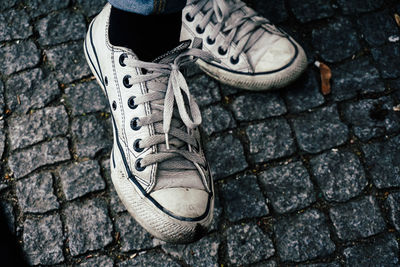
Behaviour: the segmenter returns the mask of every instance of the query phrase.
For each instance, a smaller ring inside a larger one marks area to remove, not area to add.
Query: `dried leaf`
[[[332,76],[331,69],[325,64],[321,62],[317,61],[316,60],[315,65],[320,69],[321,79],[321,91],[323,95],[326,95],[330,93],[331,91],[331,89],[330,80]]]
[[[396,22],[399,27],[400,27],[400,15],[396,13],[395,12],[394,17]]]

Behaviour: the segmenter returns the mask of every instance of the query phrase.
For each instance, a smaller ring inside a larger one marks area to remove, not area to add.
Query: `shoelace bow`
[[[140,140],[139,148],[146,148],[165,143],[165,148],[161,149],[156,153],[150,154],[141,159],[140,164],[143,167],[179,156],[183,157],[192,162],[205,166],[206,163],[203,157],[196,153],[192,148],[199,149],[198,136],[195,137],[192,130],[201,124],[201,115],[200,110],[190,93],[188,86],[180,68],[191,63],[198,58],[209,61],[216,60],[213,56],[206,52],[196,48],[192,48],[180,53],[171,63],[159,63],[145,62],[135,59],[129,57],[125,59],[125,64],[129,67],[147,69],[147,74],[139,75],[129,78],[128,83],[133,84],[146,82],[149,91],[144,95],[135,97],[135,106],[149,101],[153,112],[148,116],[138,118],[137,126],[142,126],[154,123],[155,130],[156,134]],[[175,103],[178,108],[178,112],[174,109]],[[168,78],[168,84],[164,83],[166,78]],[[181,149],[185,146],[189,149]]]
[[[246,53],[259,39],[263,35],[264,31],[260,26],[263,25],[272,33],[280,35],[284,35],[268,20],[259,16],[255,11],[249,8],[247,14],[241,14],[237,16],[230,16],[235,12],[247,6],[244,2],[231,0],[232,1],[222,0],[189,0],[187,4],[195,4],[194,8],[189,14],[190,17],[194,17],[197,13],[201,11],[204,13],[204,17],[198,26],[202,29],[211,21],[214,15],[217,22],[209,38],[214,41],[220,32],[226,33],[227,37],[221,47],[222,50],[227,51],[229,46],[233,41],[237,42],[236,51],[232,56],[236,60],[242,52]]]

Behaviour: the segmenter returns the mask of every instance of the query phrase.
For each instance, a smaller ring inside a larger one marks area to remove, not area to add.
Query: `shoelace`
[[[136,96],[134,100],[135,105],[150,102],[153,113],[148,116],[138,118],[134,118],[136,127],[139,127],[150,124],[154,124],[156,134],[140,140],[137,146],[141,149],[165,143],[165,148],[160,149],[157,153],[150,154],[140,159],[140,169],[155,163],[162,162],[169,159],[180,156],[194,163],[200,164],[202,166],[206,165],[205,159],[194,151],[199,149],[198,136],[194,136],[193,131],[201,122],[201,115],[200,110],[190,93],[188,86],[180,68],[191,63],[198,58],[210,61],[215,60],[213,56],[208,53],[197,48],[192,48],[180,53],[171,63],[159,63],[145,62],[135,59],[129,57],[124,60],[125,65],[132,68],[141,68],[147,70],[147,74],[139,75],[128,78],[128,85],[146,82],[149,91],[145,94],[141,96]],[[179,111],[174,110],[175,102]],[[182,148],[187,144],[187,149]],[[166,79],[169,79],[166,86]]]
[[[227,37],[224,42],[220,47],[220,53],[224,55],[233,41],[237,42],[236,50],[232,57],[236,61],[241,53],[246,53],[259,39],[265,31],[259,26],[264,25],[272,34],[285,35],[266,19],[261,17],[253,10],[249,8],[246,9],[247,14],[242,14],[238,11],[236,16],[231,16],[235,12],[247,6],[244,2],[238,1],[216,0],[189,0],[187,4],[195,4],[193,9],[188,15],[193,18],[198,12],[202,11],[204,15],[203,19],[198,26],[200,31],[204,30],[205,26],[214,18],[216,22],[214,29],[209,37],[212,43],[220,32],[225,33]]]

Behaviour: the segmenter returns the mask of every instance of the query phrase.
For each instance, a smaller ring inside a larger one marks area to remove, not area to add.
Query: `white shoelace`
[[[139,144],[139,148],[147,148],[155,145],[166,144],[156,153],[150,154],[141,159],[140,165],[143,167],[177,157],[182,157],[194,163],[200,164],[202,166],[206,165],[205,159],[195,151],[199,149],[198,136],[194,136],[192,129],[194,129],[201,124],[201,115],[200,110],[190,93],[188,86],[180,68],[193,62],[197,57],[209,61],[215,60],[210,54],[197,48],[191,48],[182,52],[168,63],[161,63],[145,62],[129,57],[125,59],[124,63],[129,67],[146,69],[148,73],[128,78],[128,84],[133,84],[145,82],[149,91],[145,95],[135,97],[135,105],[137,105],[149,102],[153,112],[148,116],[138,118],[137,125],[138,127],[154,123],[155,130],[156,134],[140,140]],[[182,164],[186,166],[177,166],[186,169],[194,169],[194,166],[188,166],[188,164]],[[174,110],[175,102],[179,111]]]

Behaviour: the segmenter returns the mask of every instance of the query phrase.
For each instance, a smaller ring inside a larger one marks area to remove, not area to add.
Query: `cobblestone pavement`
[[[2,0],[0,7],[0,125],[0,152],[1,156],[0,202],[7,215],[9,226],[19,241],[30,264],[34,265],[81,266],[344,266],[398,266],[400,233],[400,113],[400,56],[399,27],[395,24],[394,13],[400,14],[400,2],[393,0],[288,0],[249,1],[254,8],[297,38],[307,50],[310,65],[304,76],[294,84],[280,91],[263,93],[245,92],[219,84],[197,70],[190,71],[189,83],[203,113],[203,134],[206,151],[216,183],[217,206],[211,232],[199,241],[188,245],[171,245],[152,238],[129,216],[116,195],[109,176],[109,152],[112,144],[109,113],[105,99],[90,73],[82,52],[82,43],[89,21],[103,6],[103,0]],[[332,93],[324,97],[320,92],[319,73],[312,63],[316,59],[325,62],[333,69]]]

